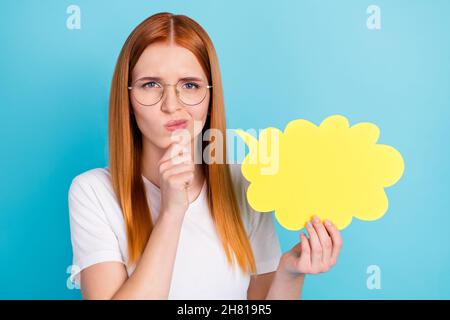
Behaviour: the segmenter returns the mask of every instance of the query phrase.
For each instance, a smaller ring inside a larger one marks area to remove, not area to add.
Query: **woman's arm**
[[[185,187],[185,183],[192,185],[195,167],[190,152],[190,148],[186,148],[186,143],[176,139],[157,163],[160,183],[161,197],[161,208],[159,217],[156,222],[142,255],[132,275],[128,278],[124,264],[110,262],[98,264],[85,269],[81,273],[81,289],[84,297],[88,299],[168,299],[174,264],[183,220],[189,205],[188,191]]]
[[[272,295],[277,296],[279,300],[283,295],[288,299],[297,299],[301,294],[304,279],[304,275],[297,278],[283,278],[283,275],[274,271],[272,272],[256,276],[252,276],[250,282],[249,287],[247,293],[247,300],[256,300],[275,299],[272,297],[268,297],[269,290],[272,290]]]
[[[265,299],[273,281],[276,272],[270,272],[268,273],[255,275],[251,276],[250,283],[247,292],[247,300],[261,300]]]
[[[297,276],[291,276],[282,272],[276,271],[274,277],[272,284],[265,298],[265,299],[270,300],[282,299],[289,300],[295,300],[301,298],[302,290],[304,282],[305,274],[301,274]]]
[[[132,275],[128,278],[125,267],[122,263],[112,262],[99,263],[85,269],[81,273],[81,290],[84,299],[167,299],[169,292],[173,269],[183,217],[162,213],[156,223],[150,237],[145,249]]]

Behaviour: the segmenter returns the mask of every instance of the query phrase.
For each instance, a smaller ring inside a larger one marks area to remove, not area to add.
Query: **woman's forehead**
[[[175,44],[155,43],[148,46],[143,52],[139,58],[132,72],[133,79],[138,79],[144,77],[155,77],[164,79],[169,81],[189,77],[196,77],[205,79],[206,76],[199,62],[194,54],[189,50]]]

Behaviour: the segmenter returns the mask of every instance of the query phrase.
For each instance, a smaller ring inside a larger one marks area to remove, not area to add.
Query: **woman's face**
[[[176,132],[165,127],[169,121],[178,120],[187,120],[187,125],[185,129],[189,131],[192,140],[200,133],[206,121],[210,99],[210,90],[206,88],[206,96],[199,104],[191,106],[183,104],[176,95],[175,86],[180,79],[191,78],[197,78],[203,80],[195,83],[209,84],[206,75],[194,54],[187,49],[174,44],[155,43],[148,46],[142,53],[131,74],[133,90],[137,90],[136,85],[145,85],[146,90],[151,90],[161,84],[170,84],[174,86],[164,86],[164,94],[161,100],[156,104],[147,106],[139,104],[134,94],[130,95],[133,110],[137,124],[142,134],[142,138],[156,147],[164,149],[173,141],[171,137]],[[192,88],[193,85],[183,80],[179,83],[184,83],[184,88]],[[161,79],[162,80],[144,79],[148,77]]]

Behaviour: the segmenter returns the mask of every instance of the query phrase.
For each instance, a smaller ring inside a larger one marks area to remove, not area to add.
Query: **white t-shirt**
[[[169,295],[169,299],[246,299],[251,274],[242,272],[237,264],[230,268],[212,220],[207,203],[206,181],[199,196],[190,204],[183,221],[175,261]],[[137,265],[128,265],[128,251],[125,226],[123,216],[112,187],[109,170],[105,168],[97,168],[82,173],[73,179],[69,192],[69,209],[71,237],[73,253],[72,281],[78,284],[80,271],[96,263],[111,261],[123,262],[130,276]],[[276,271],[281,254],[280,247],[274,224],[273,213],[262,213],[254,211],[249,205],[246,199],[246,193],[249,183],[243,176],[239,164],[229,164],[233,182],[243,221],[254,255],[258,274]],[[160,189],[142,175],[147,194],[152,220],[156,222],[159,214],[160,198]]]

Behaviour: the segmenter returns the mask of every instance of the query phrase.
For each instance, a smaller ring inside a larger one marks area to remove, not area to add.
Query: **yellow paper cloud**
[[[366,122],[357,124],[350,127],[347,119],[340,115],[334,115],[327,118],[318,126],[306,120],[298,119],[290,122],[282,133],[278,128],[267,128],[261,131],[259,140],[242,130],[235,130],[250,149],[242,164],[241,169],[244,176],[250,183],[247,192],[247,199],[252,208],[260,212],[275,211],[275,217],[284,228],[291,230],[300,230],[315,213],[321,219],[329,219],[341,230],[350,224],[353,216],[361,220],[370,221],[381,218],[388,210],[388,200],[384,188],[395,184],[403,174],[404,164],[401,154],[391,146],[378,144],[379,130],[376,125]]]

